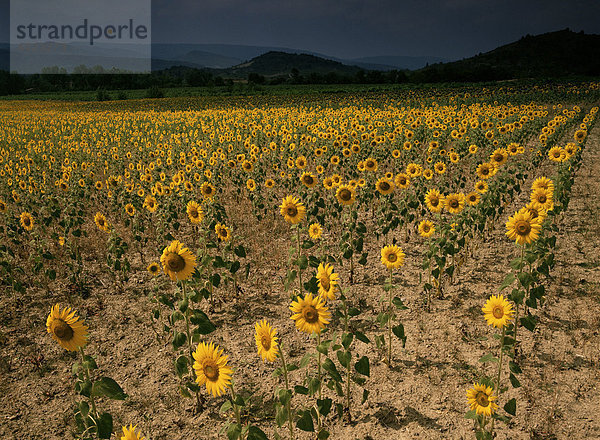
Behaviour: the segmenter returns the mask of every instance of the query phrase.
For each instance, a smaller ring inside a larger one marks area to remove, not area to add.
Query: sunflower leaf
[[[331,359],[327,358],[326,358],[324,362],[322,364],[323,369],[328,372],[331,377],[335,380],[339,382],[343,380],[335,365]]]
[[[227,434],[228,440],[237,440],[241,438],[242,428],[243,427],[239,424],[235,423],[231,423],[228,427],[227,430]]]
[[[268,440],[268,439],[265,433],[259,428],[253,425],[250,425],[249,430],[248,428],[247,440]]]
[[[303,431],[308,432],[314,432],[314,426],[312,418],[310,411],[306,410],[302,412],[300,417],[297,422],[297,427]]]
[[[324,398],[326,399],[317,399],[317,405],[319,409],[319,413],[323,416],[327,416],[331,409],[333,401],[329,398]]]
[[[511,398],[504,406],[504,410],[509,414],[513,416],[517,415],[516,414],[516,400],[515,398]]]
[[[370,369],[369,358],[365,356],[362,356],[355,364],[355,369],[358,373],[368,377],[370,377]]]
[[[489,353],[487,353],[479,359],[479,362],[484,363],[493,362],[497,363],[498,362],[498,358]]]
[[[102,377],[93,383],[92,390],[92,397],[99,397],[104,396],[116,400],[124,400],[127,396],[122,389],[114,379],[107,377]]]
[[[99,439],[108,439],[112,436],[113,428],[113,421],[112,416],[108,413],[104,412],[99,415],[97,423],[97,431]]]
[[[515,281],[515,277],[513,273],[509,273],[505,278],[499,289],[499,291],[502,291],[509,286]]]

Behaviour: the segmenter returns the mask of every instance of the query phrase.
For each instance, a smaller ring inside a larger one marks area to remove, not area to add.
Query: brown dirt
[[[508,270],[508,261],[517,254],[515,245],[505,238],[503,222],[499,222],[490,238],[479,246],[446,293],[446,299],[434,301],[433,313],[426,313],[418,280],[422,251],[415,243],[400,243],[406,252],[406,264],[395,279],[397,295],[402,296],[410,310],[399,312],[408,337],[405,349],[395,340],[394,365],[390,370],[378,357],[373,347],[357,342],[354,349],[371,357],[371,376],[366,385],[371,394],[365,404],[360,406],[361,388],[354,387],[353,424],[328,420],[333,439],[473,439],[472,423],[463,417],[468,408],[464,392],[481,373],[492,374],[478,360],[483,354],[497,351],[492,329],[485,324],[480,309],[488,295],[496,292]],[[560,221],[555,268],[544,308],[535,312],[541,319],[534,334],[522,330],[522,388],[509,390],[501,399],[517,398],[517,415],[509,426],[499,423],[498,439],[600,439],[599,394],[600,364],[600,214],[598,204],[590,202],[600,193],[600,129],[597,124],[590,134],[575,183],[569,208]],[[115,416],[115,426],[136,423],[148,440],[225,438],[219,432],[228,418],[218,413],[224,398],[208,398],[205,412],[194,414],[192,401],[179,396],[173,366],[173,351],[168,340],[157,336],[150,323],[151,296],[172,286],[163,277],[153,280],[141,269],[128,283],[124,294],[116,293],[108,277],[93,278],[90,299],[73,298],[72,303],[85,318],[92,335],[87,351],[96,357],[102,373],[113,376],[130,396],[125,402],[99,402]],[[76,356],[61,349],[46,333],[45,320],[51,304],[65,301],[64,285],[56,281],[52,293],[32,289],[22,296],[7,292],[0,299],[0,439],[70,439],[73,421],[70,406],[75,401],[70,370]],[[271,436],[275,423],[269,410],[277,380],[271,377],[273,367],[257,359],[252,324],[265,317],[279,330],[292,360],[298,361],[308,348],[314,350],[314,341],[298,333],[289,317],[289,295],[283,291],[281,278],[289,244],[287,228],[280,220],[252,226],[252,269],[249,280],[242,283],[246,299],[232,300],[210,315],[219,329],[207,338],[223,347],[236,369],[236,386],[252,391],[259,413],[254,421]],[[357,283],[351,287],[351,296],[366,298],[370,308],[379,311],[384,272],[378,260],[379,243],[372,243],[368,265],[358,270]],[[365,325],[370,338],[378,332],[377,326],[367,321]],[[347,268],[337,268],[343,281],[348,279]],[[523,202],[527,195],[522,194],[506,212]],[[296,385],[302,381],[297,371],[291,375]],[[86,266],[93,267],[96,261],[86,261]],[[297,438],[310,438],[306,433]]]

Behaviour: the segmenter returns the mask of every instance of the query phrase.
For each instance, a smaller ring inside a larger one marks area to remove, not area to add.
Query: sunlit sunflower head
[[[395,245],[389,245],[381,248],[381,261],[389,270],[394,269],[403,266],[404,262],[405,255],[401,248]]]
[[[94,221],[95,223],[99,229],[107,233],[110,232],[111,225],[109,223],[106,218],[102,213],[98,212],[95,214]]]
[[[7,207],[6,203],[2,200],[0,200],[0,213],[5,213],[7,209]]]
[[[494,151],[490,156],[490,162],[496,166],[497,167],[499,167],[505,164],[507,160],[509,155],[506,149],[504,148],[499,148],[495,150]]]
[[[246,186],[249,191],[253,192],[256,188],[256,183],[254,179],[248,179],[246,183]]]
[[[478,205],[480,201],[481,197],[479,193],[477,192],[472,192],[466,195],[466,201],[469,205],[474,206]]]
[[[538,178],[536,178],[532,184],[532,190],[534,190],[540,188],[547,190],[552,193],[554,192],[554,184],[552,180],[544,176]]]
[[[431,221],[427,220],[422,220],[424,221],[421,221],[418,227],[418,231],[421,236],[425,238],[431,237],[435,232],[435,227],[433,223]]]
[[[394,191],[394,185],[392,181],[386,178],[381,178],[377,181],[376,186],[376,188],[379,193],[383,195],[388,195],[393,193]]]
[[[404,189],[408,187],[410,183],[410,178],[407,174],[403,173],[400,173],[396,175],[395,180],[395,185],[400,189]]]
[[[141,432],[137,433],[136,434],[137,425],[133,426],[134,425],[130,424],[129,427],[124,426],[122,427],[123,433],[123,435],[120,440],[146,440],[144,439],[146,438],[141,436]]]
[[[497,168],[491,163],[481,163],[483,164],[479,164],[476,170],[477,175],[482,179],[488,179],[496,174],[497,170]]]
[[[34,219],[33,217],[30,213],[24,212],[20,215],[20,223],[23,228],[28,231],[32,230],[34,226]]]
[[[516,243],[520,245],[529,244],[536,240],[539,236],[541,228],[541,217],[533,218],[527,208],[523,208],[517,212],[516,212],[514,216],[510,217],[506,224],[507,231],[506,234],[511,240],[515,240]]]
[[[493,393],[493,388],[482,384],[474,384],[472,389],[467,390],[467,397],[471,410],[475,410],[476,414],[491,417],[498,408],[497,404],[494,401],[498,398]]]
[[[512,319],[515,312],[511,303],[504,298],[503,295],[492,295],[486,302],[482,310],[487,323],[497,328],[504,328]]]
[[[148,195],[145,199],[143,205],[143,207],[147,209],[148,211],[153,213],[157,210],[158,206],[157,200],[152,196]]]
[[[134,216],[136,211],[134,206],[130,203],[129,203],[125,205],[125,211],[128,215],[132,217]]]
[[[295,321],[296,326],[298,330],[310,334],[315,333],[320,334],[321,332],[330,321],[331,315],[327,307],[325,307],[323,300],[318,296],[314,298],[311,292],[303,298],[299,297],[291,303],[290,307],[289,307],[292,313],[291,319]]]
[[[298,224],[305,218],[306,214],[306,209],[302,202],[296,197],[289,195],[283,199],[282,203],[280,206],[280,213],[288,223],[293,224]]]
[[[377,160],[371,157],[368,157],[364,162],[364,167],[366,171],[370,171],[374,172],[377,171],[378,165]]]
[[[476,191],[482,194],[486,193],[488,190],[488,186],[487,182],[483,180],[480,180],[476,182],[474,187]]]
[[[333,265],[320,263],[318,268],[316,277],[318,281],[319,292],[319,296],[324,300],[328,299],[334,301],[336,292],[338,287],[339,281],[339,275],[333,271]]]
[[[464,194],[460,193],[453,193],[445,196],[445,207],[447,211],[453,214],[457,214],[461,212],[464,208],[465,202],[465,198]]]
[[[79,348],[83,348],[87,343],[88,334],[87,330],[88,328],[84,325],[84,321],[79,318],[74,310],[72,311],[69,307],[65,307],[61,312],[60,305],[56,304],[52,308],[46,322],[47,331],[59,345],[69,351],[77,351]]]
[[[160,271],[160,267],[158,263],[156,262],[152,262],[147,266],[147,270],[151,275],[156,276],[158,275]]]
[[[420,176],[422,172],[422,168],[420,165],[413,163],[409,163],[406,168],[406,172],[411,178],[415,178]]]
[[[201,223],[204,217],[204,214],[199,204],[194,201],[189,201],[186,207],[186,211],[189,219],[192,224],[197,224]]]
[[[445,163],[441,162],[436,162],[434,166],[435,172],[439,174],[444,174],[445,172],[447,167]]]
[[[215,226],[215,232],[219,240],[226,242],[230,240],[231,238],[231,233],[230,228],[218,222]]]
[[[196,382],[201,386],[206,384],[207,391],[215,397],[222,395],[231,384],[231,378],[233,371],[227,364],[228,356],[222,354],[223,350],[213,343],[208,344],[203,342],[198,345],[196,350],[193,354],[194,362],[193,367],[196,374]]]
[[[200,191],[204,198],[207,198],[211,199],[215,196],[216,191],[214,186],[208,182],[204,182],[201,186]]]
[[[425,179],[430,180],[433,178],[434,174],[433,170],[432,170],[428,168],[426,169],[424,169],[422,174]]]
[[[309,226],[309,235],[312,239],[316,239],[314,240],[321,238],[323,230],[322,229],[321,225],[318,223],[314,223]]]
[[[265,187],[269,188],[273,188],[275,185],[275,181],[272,179],[266,179],[265,183]]]
[[[529,213],[532,219],[539,219],[540,223],[543,223],[544,220],[547,216],[547,211],[538,208],[538,205],[532,202],[530,202],[525,207]]]
[[[272,327],[264,318],[262,321],[255,323],[255,339],[259,355],[260,355],[263,361],[274,362],[279,352],[278,345],[277,330]]]
[[[182,243],[176,240],[164,249],[160,260],[163,266],[165,274],[169,276],[172,281],[183,280],[189,279],[195,271],[196,263],[196,256],[188,249],[184,247]]]
[[[577,130],[574,135],[574,139],[579,143],[583,143],[587,135],[587,131],[582,129],[581,130]]]
[[[355,201],[356,195],[354,190],[351,186],[347,185],[340,185],[336,192],[336,197],[339,202],[344,206],[348,206],[352,205]]]
[[[300,180],[305,186],[309,188],[313,188],[318,182],[318,178],[310,173],[306,172],[305,172],[301,175]]]
[[[547,211],[551,211],[553,208],[553,193],[546,189],[542,188],[537,188],[532,191],[530,197],[531,202],[535,205],[537,209]]]
[[[437,213],[441,211],[444,205],[444,196],[440,192],[435,189],[430,189],[426,194],[425,198],[426,204],[429,210],[433,213]]]

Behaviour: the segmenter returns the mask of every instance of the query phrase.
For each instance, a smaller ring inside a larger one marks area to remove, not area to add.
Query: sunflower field
[[[595,199],[599,191],[600,149],[597,126],[600,84],[495,85],[289,96],[176,98],[106,102],[0,101],[0,397],[0,436],[4,439],[372,439],[523,439],[596,438],[600,430],[598,416],[600,365],[600,212]]]

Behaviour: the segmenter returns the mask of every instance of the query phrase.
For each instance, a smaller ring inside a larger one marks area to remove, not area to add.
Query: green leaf
[[[348,349],[352,343],[354,335],[351,333],[344,333],[342,336],[342,344],[345,349],[348,350]]]
[[[208,334],[216,330],[215,326],[204,312],[200,310],[194,310],[190,318],[191,323],[198,327],[193,332],[204,335]]]
[[[283,405],[287,405],[290,401],[292,397],[291,391],[289,391],[286,389],[280,389],[278,393],[278,398],[281,404]]]
[[[370,377],[370,369],[369,358],[366,356],[362,356],[355,364],[355,370],[359,373],[365,376]]]
[[[522,373],[522,371],[518,364],[512,361],[509,361],[509,367],[510,371],[516,374],[518,374]]]
[[[317,406],[319,409],[319,413],[324,416],[328,415],[331,409],[332,405],[332,399],[328,398],[324,398],[326,399],[317,399]]]
[[[479,362],[486,363],[490,362],[494,362],[496,363],[498,362],[498,358],[489,353],[487,354],[486,354],[479,359]]]
[[[173,338],[172,345],[175,350],[182,346],[186,343],[187,339],[187,335],[181,332],[176,332]]]
[[[265,433],[259,428],[253,425],[250,425],[246,439],[249,440],[268,440],[268,439]]]
[[[471,419],[476,420],[478,417],[475,410],[469,410],[465,415],[464,417],[467,419]]]
[[[357,339],[364,343],[368,343],[367,344],[371,342],[365,334],[359,331],[354,332],[354,333]]]
[[[529,331],[533,332],[537,323],[537,319],[533,315],[529,315],[522,318],[520,318],[521,325],[528,329]]]
[[[519,381],[513,373],[510,373],[509,379],[513,388],[517,388],[521,387],[521,385]]]
[[[296,426],[301,430],[307,432],[314,432],[314,426],[312,418],[310,411],[306,410],[302,412],[300,417],[297,422]]]
[[[393,327],[392,326],[392,331],[396,337],[398,337],[401,341],[402,339],[403,347],[405,346],[407,337],[405,336],[403,324],[399,324]]]
[[[317,436],[317,440],[326,440],[328,437],[329,439],[330,434],[326,429],[322,428],[319,432]]]
[[[108,439],[112,436],[113,428],[113,421],[112,416],[108,413],[104,412],[99,415],[97,422],[97,431],[99,439]]]
[[[243,258],[246,257],[246,251],[244,247],[245,246],[240,245],[236,247],[234,251],[235,255],[239,257],[239,258]]]
[[[508,287],[509,286],[515,281],[515,277],[513,273],[508,273],[501,285],[499,290],[501,291]]]
[[[516,414],[516,400],[515,398],[511,398],[504,406],[504,410],[509,414],[513,416],[517,415]]]
[[[182,355],[178,357],[175,363],[175,367],[177,375],[181,378],[184,375],[188,373],[188,363],[189,361],[187,357]]]
[[[343,351],[339,350],[338,352],[337,350],[337,356],[338,360],[343,367],[347,369],[350,367],[351,357],[351,353],[348,351]]]
[[[293,387],[296,394],[308,395],[309,393],[309,389],[303,386],[297,385]]]
[[[360,314],[360,310],[356,308],[352,307],[351,306],[348,310],[348,314],[350,317],[354,317],[359,315]]]
[[[300,366],[300,368],[302,368],[306,367],[309,363],[312,357],[312,354],[310,353],[306,353],[301,360],[299,364]]]
[[[339,382],[342,382],[342,378],[335,365],[331,359],[327,358],[326,358],[324,362],[322,364],[323,369],[330,374],[331,377],[335,380]]]
[[[231,401],[227,399],[221,406],[219,410],[220,413],[224,413],[231,409],[232,409],[232,405]]]
[[[230,273],[234,274],[240,269],[240,265],[241,266],[239,261],[234,261],[231,265],[229,269]]]
[[[367,389],[364,389],[363,392],[361,402],[361,404],[364,404],[367,400],[370,393]]]
[[[93,383],[92,390],[92,396],[97,397],[105,396],[111,399],[118,400],[124,400],[127,396],[117,382],[111,378],[107,377],[102,377]]]
[[[242,427],[240,424],[234,423],[232,423],[228,426],[227,431],[227,436],[229,440],[236,440],[241,439]]]
[[[404,310],[409,309],[403,303],[403,301],[398,297],[394,297],[394,300],[393,298],[392,302],[399,310]]]
[[[218,288],[220,284],[221,278],[219,274],[217,273],[215,273],[210,276],[211,282],[215,288]]]

